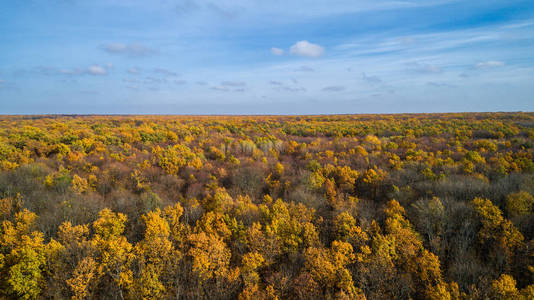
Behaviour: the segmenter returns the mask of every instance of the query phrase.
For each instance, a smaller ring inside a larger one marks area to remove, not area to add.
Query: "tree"
[[[441,254],[441,241],[445,224],[445,208],[440,199],[434,196],[431,200],[420,200],[411,205],[416,210],[416,220],[415,225],[418,230],[425,238],[431,250],[435,253]]]
[[[305,253],[305,264],[304,268],[305,272],[309,273],[311,277],[311,283],[316,282],[321,293],[315,297],[321,296],[327,298],[339,297],[343,296],[349,299],[364,299],[365,297],[359,290],[354,287],[352,276],[350,272],[346,267],[354,262],[355,258],[352,247],[349,243],[338,241],[334,241],[330,249],[309,247]]]
[[[96,269],[97,265],[93,258],[94,253],[94,249],[89,239],[89,228],[85,225],[78,225],[74,226],[69,222],[64,222],[58,227],[57,237],[57,241],[53,239],[47,244],[47,259],[48,265],[49,281],[46,294],[50,296],[61,298],[72,297],[79,299],[92,294],[93,285],[97,278]]]
[[[350,243],[355,249],[359,249],[365,245],[368,240],[368,237],[365,231],[362,230],[362,228],[356,225],[356,220],[347,212],[342,212],[334,218],[335,238],[338,240]]]
[[[96,275],[97,269],[97,264],[92,257],[86,257],[79,262],[74,270],[72,277],[66,280],[67,285],[69,286],[73,293],[72,300],[81,300],[91,295],[89,291],[89,287],[93,279]]]
[[[385,225],[385,231],[394,239],[397,256],[395,262],[397,266],[412,276],[415,286],[411,288],[415,291],[423,291],[442,282],[440,263],[438,257],[424,248],[418,235],[413,229],[411,224],[405,217],[404,208],[395,200],[391,200],[386,205],[384,211],[386,216]]]
[[[483,247],[489,247],[494,250],[490,254],[496,259],[492,260],[497,263],[496,267],[502,271],[508,270],[512,259],[516,251],[522,247],[524,238],[522,234],[514,226],[510,221],[503,218],[502,213],[498,207],[494,205],[489,199],[475,198],[471,203],[481,224],[478,234],[479,241]],[[497,259],[502,255],[504,259]]]
[[[258,271],[263,266],[264,260],[263,256],[257,252],[249,252],[243,256],[242,260],[241,275],[245,287],[243,291],[240,295],[240,298],[249,299],[254,295],[260,296],[259,289],[260,275]]]
[[[511,218],[522,216],[532,213],[534,209],[534,197],[525,191],[520,191],[520,192],[509,194],[506,199],[506,210],[508,214]]]
[[[167,281],[170,277],[181,257],[181,253],[174,248],[170,240],[170,227],[167,221],[162,215],[161,211],[158,209],[142,216],[142,219],[146,226],[144,239],[137,243],[134,250],[135,254],[135,263],[137,271],[134,282],[135,296],[145,299],[160,299],[165,297],[166,293],[166,289],[172,286],[172,281]]]
[[[491,284],[491,295],[496,299],[519,299],[519,292],[516,287],[516,282],[512,276],[506,274],[502,274],[498,279],[494,280]]]
[[[190,234],[189,241],[190,246],[187,255],[188,259],[191,263],[192,272],[198,283],[198,287],[202,288],[201,294],[208,298],[220,297],[221,293],[228,293],[232,286],[238,278],[239,274],[238,269],[230,269],[230,263],[231,253],[221,238],[214,234],[208,234],[202,232],[194,234]]]
[[[2,222],[0,233],[0,277],[1,287],[6,295],[10,295],[22,299],[34,299],[38,297],[42,290],[45,278],[44,269],[46,265],[45,246],[42,232],[32,231],[37,216],[26,209],[15,214],[15,223],[6,220]]]
[[[98,214],[98,219],[93,222],[93,228],[95,234],[91,242],[96,251],[96,260],[98,264],[98,271],[100,279],[100,284],[105,286],[111,289],[110,293],[118,294],[122,300],[125,294],[132,285],[132,272],[130,268],[133,256],[132,250],[132,246],[122,234],[124,229],[127,218],[123,213],[115,213],[108,209],[104,209]]]

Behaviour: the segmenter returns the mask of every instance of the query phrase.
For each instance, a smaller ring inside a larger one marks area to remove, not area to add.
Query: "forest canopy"
[[[534,113],[515,113],[275,116],[0,116],[0,298],[13,299],[388,299],[534,299]]]

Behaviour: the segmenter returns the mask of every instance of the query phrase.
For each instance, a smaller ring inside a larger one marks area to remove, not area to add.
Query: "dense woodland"
[[[347,115],[315,116],[0,116],[0,298],[11,299],[428,299],[534,299],[534,113],[463,113],[455,114]]]

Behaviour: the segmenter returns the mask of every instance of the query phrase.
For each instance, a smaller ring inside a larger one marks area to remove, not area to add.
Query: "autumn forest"
[[[534,299],[534,113],[456,113],[436,114],[277,116],[86,116],[80,115],[0,116],[0,299]]]

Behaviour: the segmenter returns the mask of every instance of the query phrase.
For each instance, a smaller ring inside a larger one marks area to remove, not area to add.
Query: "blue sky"
[[[300,114],[489,111],[534,111],[534,1],[374,0],[287,1],[232,0],[205,1],[191,0],[91,0],[35,0],[9,1],[2,1],[0,12],[0,114],[78,113],[83,114]]]

